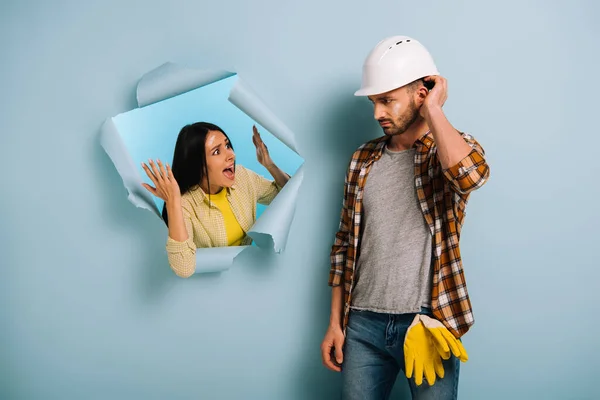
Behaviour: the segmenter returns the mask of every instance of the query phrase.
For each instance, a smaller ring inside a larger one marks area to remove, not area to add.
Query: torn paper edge
[[[162,219],[162,217],[150,193],[146,189],[141,186],[142,179],[129,153],[126,148],[113,120],[113,118],[109,118],[103,124],[101,128],[100,139],[100,143],[113,163],[119,174],[128,193],[128,200],[137,207],[149,210]]]
[[[244,250],[251,246],[231,246],[227,247],[198,248],[195,255],[196,261],[195,274],[208,273],[214,273],[226,271],[233,263],[236,257]]]
[[[275,252],[279,253],[285,249],[291,226],[295,214],[297,194],[303,178],[303,174],[304,164],[302,164],[295,174],[291,178],[272,202],[265,210],[259,219],[255,223],[248,233],[260,248],[269,246],[268,241],[263,235],[269,235],[272,240],[272,246]]]
[[[190,68],[173,63],[167,62],[142,76],[137,87],[137,95],[138,107],[141,108],[185,93],[216,82],[237,74],[233,72],[222,70],[203,70]]]

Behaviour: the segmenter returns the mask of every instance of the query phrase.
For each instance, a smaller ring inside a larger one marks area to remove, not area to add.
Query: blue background
[[[256,125],[261,137],[267,147],[271,157],[281,170],[293,176],[302,163],[302,158],[228,100],[229,93],[239,78],[232,76],[162,101],[115,116],[114,122],[126,148],[143,181],[153,186],[154,185],[141,166],[141,162],[148,164],[148,159],[159,160],[172,164],[176,141],[181,128],[187,124],[203,121],[212,123],[220,127],[228,136],[233,146],[236,156],[236,163],[245,167],[268,179],[273,179],[269,172],[257,161],[256,148],[252,141],[252,126]],[[152,196],[160,214],[164,201],[159,198]],[[257,204],[256,218],[258,219],[267,206]]]
[[[362,61],[380,39],[395,34],[413,35],[428,47],[450,86],[445,111],[457,128],[474,134],[487,151],[492,173],[489,184],[471,197],[462,238],[464,262],[477,324],[463,339],[471,359],[462,366],[460,399],[597,399],[600,264],[596,256],[599,215],[597,100],[598,96],[598,4],[591,1],[418,2],[392,1],[210,2],[188,1],[6,1],[0,4],[0,155],[2,162],[0,211],[0,399],[332,399],[339,392],[339,376],[321,366],[319,348],[329,316],[328,254],[338,222],[344,171],[353,148],[380,133],[367,100],[352,95],[359,85]],[[97,141],[103,120],[136,107],[135,90],[139,77],[166,61],[236,71],[296,134],[299,150],[306,160],[305,177],[286,251],[281,255],[262,254],[259,248],[244,253],[230,270],[221,274],[179,279],[167,267],[162,222],[148,211],[132,207],[115,169]],[[402,380],[395,392],[407,399]]]

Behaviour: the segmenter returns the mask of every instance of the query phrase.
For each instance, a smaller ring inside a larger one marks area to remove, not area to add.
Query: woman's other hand
[[[257,159],[259,163],[267,169],[274,164],[271,158],[267,147],[262,140],[260,135],[255,125],[253,125],[253,135],[252,139],[254,144],[256,148]]]
[[[142,163],[142,166],[147,175],[153,183],[154,187],[142,182],[142,186],[155,196],[161,198],[165,203],[169,203],[173,201],[181,198],[180,189],[177,182],[174,177],[169,164],[163,165],[160,160],[154,161],[150,159],[149,162],[150,166],[146,165],[146,163]]]

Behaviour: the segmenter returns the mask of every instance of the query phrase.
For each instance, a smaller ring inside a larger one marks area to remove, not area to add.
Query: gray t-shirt
[[[417,197],[414,179],[414,164],[415,148],[394,153],[386,147],[380,159],[374,163],[368,175],[363,198],[363,217],[359,258],[357,262],[356,283],[353,292],[353,301],[351,307],[355,309],[395,314],[420,312],[422,306],[430,307],[431,302],[432,270],[431,266],[432,244],[431,232],[424,219]]]

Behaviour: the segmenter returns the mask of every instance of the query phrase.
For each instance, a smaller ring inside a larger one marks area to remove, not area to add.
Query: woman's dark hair
[[[179,186],[182,195],[194,187],[200,184],[206,176],[209,188],[208,173],[205,145],[207,135],[209,131],[218,131],[224,134],[229,141],[230,146],[233,150],[233,146],[226,133],[219,127],[213,124],[206,122],[197,122],[183,127],[179,133],[176,143],[171,168],[173,175]],[[165,223],[168,227],[168,217],[165,203],[162,210],[162,216]]]

